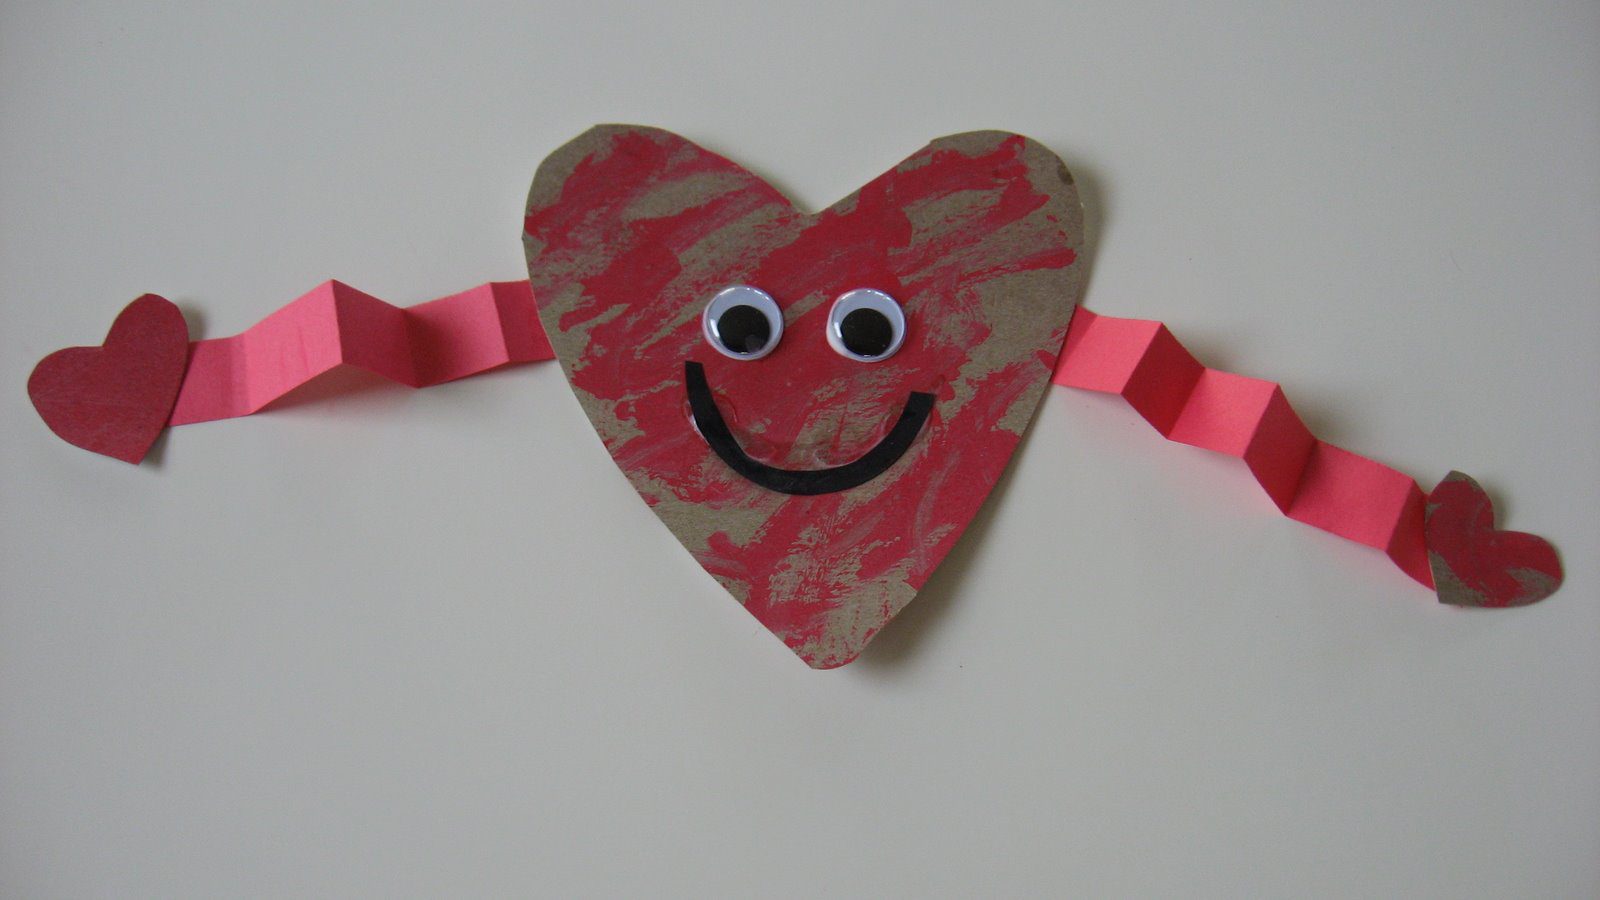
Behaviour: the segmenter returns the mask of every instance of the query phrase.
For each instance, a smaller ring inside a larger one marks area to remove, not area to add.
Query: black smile
[[[698,429],[713,451],[734,470],[747,479],[765,488],[792,495],[814,495],[841,491],[858,486],[878,476],[896,462],[910,446],[931,412],[934,402],[932,393],[911,392],[897,422],[888,434],[861,457],[845,465],[817,470],[787,470],[763,464],[748,456],[732,435],[714,399],[701,364],[691,361],[685,363],[685,380],[691,411]]]

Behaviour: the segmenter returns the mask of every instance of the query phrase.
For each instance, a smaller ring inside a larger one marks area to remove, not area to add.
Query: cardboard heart
[[[1048,385],[1084,280],[1082,212],[1070,173],[1051,151],[1017,134],[978,131],[939,139],[824,212],[807,214],[754,174],[667,131],[631,126],[599,126],[560,148],[541,164],[531,187],[524,230],[528,269],[542,322],[575,394],[615,462],[655,513],[713,577],[808,664],[821,669],[846,664],[914,596],[952,547],[1000,476]],[[752,360],[727,357],[708,344],[701,317],[711,297],[733,284],[759,287],[781,306],[782,338],[768,356]],[[859,362],[833,350],[824,329],[835,297],[857,288],[876,288],[898,301],[906,318],[903,347],[883,361]]]
[[[49,354],[36,365],[28,381],[28,394],[39,414],[53,432],[73,445],[135,464],[141,461],[165,426],[175,402],[188,359],[188,331],[181,311],[167,299],[148,293],[134,300],[117,316],[102,346],[65,348]]]
[[[1528,533],[1495,530],[1493,503],[1475,480],[1458,471],[1452,471],[1427,497],[1425,531],[1430,566],[1439,600],[1450,605],[1499,608],[1530,605],[1556,592],[1563,580],[1563,570],[1554,547],[1544,539]]]

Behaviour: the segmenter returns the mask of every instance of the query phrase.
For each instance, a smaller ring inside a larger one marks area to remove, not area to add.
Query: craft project
[[[803,213],[758,176],[671,133],[638,126],[600,126],[556,150],[537,168],[522,227],[530,280],[492,284],[403,309],[330,280],[238,336],[189,343],[177,308],[148,294],[123,311],[104,347],[63,350],[39,363],[28,390],[49,427],[74,444],[135,463],[162,427],[248,415],[323,372],[350,364],[417,388],[516,363],[556,358],[607,452],[667,528],[746,609],[813,668],[845,665],[911,600],[952,548],[999,478],[1050,383],[1121,395],[1166,438],[1240,457],[1281,511],[1296,520],[1379,549],[1443,602],[1468,606],[1521,606],[1553,593],[1563,577],[1553,547],[1535,535],[1494,531],[1492,509],[1474,481],[1455,472],[1429,495],[1403,473],[1313,438],[1274,383],[1206,369],[1160,324],[1077,311],[1086,253],[1079,201],[1068,168],[1048,149],[1015,133],[975,132],[938,139],[822,213]]]
[[[649,506],[707,570],[807,663],[824,668],[848,662],[915,594],[954,544],[1001,474],[1048,384],[1081,284],[1082,213],[1070,177],[1055,154],[1019,136],[987,131],[939,139],[842,201],[815,216],[802,213],[759,177],[668,132],[612,126],[595,129],[552,154],[534,176],[524,229],[530,278],[540,317],[578,399],[612,456]]]

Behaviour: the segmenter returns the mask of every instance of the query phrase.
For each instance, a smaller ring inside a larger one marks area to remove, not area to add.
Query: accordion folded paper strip
[[[1001,475],[1050,384],[1120,394],[1165,437],[1240,458],[1285,516],[1375,548],[1446,603],[1469,606],[1521,606],[1553,593],[1563,578],[1554,549],[1538,536],[1494,530],[1492,509],[1475,482],[1455,472],[1428,496],[1411,477],[1311,436],[1276,384],[1204,368],[1160,323],[1108,317],[1077,309],[1087,255],[1079,200],[1066,165],[1038,142],[1002,131],[941,137],[823,212],[803,212],[758,176],[667,131],[634,126],[598,126],[553,152],[535,173],[522,228],[530,280],[491,284],[404,309],[330,280],[237,336],[188,343],[180,312],[158,296],[142,296],[119,316],[103,347],[61,350],[41,362],[29,382],[30,397],[51,429],[71,443],[134,463],[167,425],[251,415],[318,375],[346,365],[420,388],[510,364],[556,359],[607,452],[668,529],[721,585],[808,664],[822,669],[848,663],[914,595],[952,548]]]

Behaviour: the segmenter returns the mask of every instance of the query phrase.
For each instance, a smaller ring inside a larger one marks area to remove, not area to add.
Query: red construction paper
[[[1021,136],[985,131],[939,139],[821,214],[804,214],[758,176],[675,135],[655,129],[605,125],[578,138],[545,160],[532,186],[525,229],[530,275],[544,325],[576,395],[619,468],[677,538],[755,617],[811,666],[825,668],[846,664],[914,596],[954,544],[994,485],[1045,392],[1081,287],[1081,212],[1069,174],[1055,154]],[[912,392],[934,395],[934,410],[904,454],[874,478],[844,491],[811,495],[781,493],[748,480],[714,453],[686,415],[686,362],[699,363],[738,444],[765,464],[789,470],[827,469],[857,461],[885,435]],[[781,343],[759,361],[729,359],[705,343],[699,314],[716,292],[733,284],[750,284],[771,294],[786,318]],[[855,288],[877,288],[899,301],[907,319],[905,343],[892,358],[864,364],[832,350],[824,327],[833,298]]]
[[[1427,496],[1426,533],[1429,559],[1441,602],[1461,606],[1502,608],[1527,605],[1543,599],[1559,588],[1565,575],[1554,547],[1542,538],[1528,533],[1495,530],[1493,503],[1474,479],[1454,470]]]
[[[344,364],[364,369],[411,387],[422,387],[449,381],[512,363],[552,359],[553,353],[541,330],[528,282],[495,282],[409,308],[399,308],[339,282],[329,280],[237,336],[196,342],[191,348],[188,369],[169,422],[178,425],[249,415],[312,379]]]
[[[1280,510],[1289,517],[1385,552],[1406,574],[1428,587],[1435,586],[1424,543],[1422,491],[1413,479],[1389,467],[1314,438],[1290,406],[1277,384],[1205,368],[1159,322],[1106,317],[1081,308],[1076,314],[1052,381],[1061,385],[1121,395],[1162,434],[1172,440],[1241,458]]]
[[[70,444],[131,463],[140,462],[161,432],[174,403],[185,368],[188,345],[187,327],[181,311],[169,301],[151,293],[134,300],[116,317],[102,346],[65,348],[48,355],[36,365],[28,381],[28,393],[39,414],[51,430]]]

